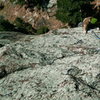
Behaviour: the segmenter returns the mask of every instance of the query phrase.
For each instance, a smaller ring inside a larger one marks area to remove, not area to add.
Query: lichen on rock
[[[18,40],[14,41],[14,39],[9,38],[7,39],[11,41],[9,43],[5,42],[5,45],[0,47],[0,100],[100,100],[100,43],[99,39],[96,38],[92,32],[87,34],[83,34],[82,31],[81,27],[77,28],[65,29],[60,29],[48,32],[47,34],[35,36],[36,35],[22,35],[18,34],[17,37],[21,37]],[[96,31],[95,28],[94,31]]]

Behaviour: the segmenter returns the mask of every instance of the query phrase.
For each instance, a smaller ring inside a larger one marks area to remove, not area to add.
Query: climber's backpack
[[[97,19],[96,18],[92,18],[90,21],[91,24],[95,24],[97,21]]]

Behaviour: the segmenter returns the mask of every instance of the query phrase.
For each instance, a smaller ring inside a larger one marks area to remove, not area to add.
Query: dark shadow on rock
[[[2,78],[6,76],[7,74],[6,69],[5,71],[5,66],[1,66],[3,67],[0,67],[0,78]]]
[[[0,44],[0,48],[4,46],[3,44]]]
[[[17,32],[12,32],[6,31],[8,32],[4,31],[6,32],[0,32],[0,47],[2,47],[7,44],[12,43],[16,41],[19,41],[22,37],[26,35],[26,34],[21,33]]]

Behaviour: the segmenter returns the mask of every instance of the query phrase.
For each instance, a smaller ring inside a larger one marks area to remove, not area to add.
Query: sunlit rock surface
[[[20,33],[0,33],[0,87],[0,100],[100,100],[100,39],[98,39],[92,31],[90,31],[86,34],[82,33],[82,30],[80,26],[79,28],[65,29],[60,29],[48,32],[47,34],[43,35],[33,36],[35,35],[24,35]],[[93,30],[95,33],[99,33],[99,31]],[[99,34],[97,35],[100,36]]]

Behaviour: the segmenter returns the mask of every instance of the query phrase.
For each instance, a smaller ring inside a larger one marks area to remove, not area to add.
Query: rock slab
[[[44,35],[36,36],[30,35],[26,35],[16,36],[18,40],[13,39],[4,39],[2,36],[3,41],[7,41],[9,40],[9,42],[3,42],[2,46],[0,48],[0,100],[100,100],[100,40],[96,38],[94,34],[91,32],[87,33],[89,34],[84,34],[83,35],[82,30],[79,26],[79,28],[65,29],[60,29],[51,31]],[[92,31],[97,32],[95,29]]]

